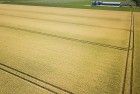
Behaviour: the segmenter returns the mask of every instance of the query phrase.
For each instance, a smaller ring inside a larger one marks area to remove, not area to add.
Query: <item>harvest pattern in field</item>
[[[28,74],[32,76],[42,80],[55,86],[64,89],[62,91],[49,85],[43,85],[43,87],[50,89],[53,93],[57,92],[58,93],[91,94],[121,94],[123,78],[124,74],[125,62],[128,44],[130,20],[130,12],[104,11],[83,9],[79,9],[44,7],[29,6],[7,5],[0,5],[0,64],[1,62],[0,68],[4,68],[3,64],[17,70]],[[11,74],[15,74],[24,78],[28,80],[35,81],[39,86],[41,82],[37,82],[33,79],[16,71],[6,68],[2,70],[6,70],[11,71]],[[0,85],[1,91],[4,94],[11,91],[8,86]],[[6,82],[0,77],[0,84],[4,84]],[[0,71],[3,77],[8,75],[1,71]],[[15,77],[12,79],[13,75],[8,79],[15,80]],[[31,89],[32,94],[37,92]],[[23,81],[20,85],[18,82],[19,86],[24,84]],[[12,86],[16,88],[16,84]],[[9,86],[12,84],[10,81]],[[17,90],[14,91],[18,94]],[[23,92],[19,94],[25,94]],[[47,92],[50,93],[49,89]],[[38,88],[33,85],[33,87]],[[24,89],[28,87],[24,87]]]

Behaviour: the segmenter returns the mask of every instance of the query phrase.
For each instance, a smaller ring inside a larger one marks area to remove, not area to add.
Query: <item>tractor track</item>
[[[37,86],[51,92],[55,94],[59,94],[59,93],[55,91],[50,89],[43,85],[38,83],[39,82],[43,83],[57,89],[61,91],[66,93],[67,94],[74,94],[74,93],[62,88],[57,86],[45,81],[31,75],[16,69],[9,66],[5,64],[1,63],[0,64],[0,70],[2,70],[15,76],[24,80]],[[24,77],[19,74],[25,75],[25,77]],[[30,79],[26,78],[28,77],[32,79]],[[10,72],[9,70],[10,68]]]
[[[20,30],[26,32],[37,34],[46,36],[51,37],[59,38],[62,39],[72,41],[79,42],[84,44],[95,45],[105,47],[119,50],[126,51],[128,50],[128,48],[116,46],[108,44],[106,44],[95,42],[84,40],[82,40],[74,38],[66,37],[53,34],[45,33],[31,30],[29,30],[21,28],[9,26],[4,25],[0,25],[0,27],[2,27],[16,30]],[[130,47],[129,50],[131,49]]]
[[[127,86],[126,85],[127,78],[128,72],[128,66],[130,63],[130,75],[129,86],[130,84],[129,93],[132,94],[133,94],[133,75],[134,67],[133,69],[134,65],[134,52],[135,48],[134,47],[135,43],[134,45],[135,41],[135,37],[134,33],[135,35],[134,31],[135,32],[134,28],[135,30],[134,23],[134,8],[132,7],[130,12],[131,14],[131,15],[130,30],[128,44],[127,57],[126,55],[125,69],[123,81],[122,90],[122,94],[125,94],[125,90]],[[129,61],[129,58],[131,58],[131,61]],[[131,51],[130,49],[131,47]]]
[[[134,10],[136,9],[133,9],[133,19],[132,17],[133,21],[133,28],[132,26],[133,30],[133,34],[132,45],[133,45],[132,48],[132,55],[131,59],[132,57],[131,62],[131,69],[130,82],[130,94],[133,94],[133,88],[134,84],[133,83],[134,69],[134,62],[135,48],[135,21]]]

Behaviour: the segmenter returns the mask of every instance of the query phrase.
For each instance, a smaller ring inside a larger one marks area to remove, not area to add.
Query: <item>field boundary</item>
[[[86,5],[90,5],[92,3],[88,2],[88,4],[86,2],[84,5],[82,4],[83,5],[79,4],[81,5],[73,3],[71,4],[64,4],[66,3],[56,5],[55,3],[55,5],[49,4],[41,4],[35,3],[37,4],[33,3],[35,4],[25,3],[10,3],[12,2],[6,3],[7,2],[4,3],[0,3],[1,4],[17,5],[34,6],[38,6],[47,7],[52,7],[67,8],[72,8],[83,9],[87,9],[102,10],[108,10],[113,11],[111,10],[116,11],[129,11],[130,10],[129,7],[114,7],[100,6],[102,7],[98,6],[93,7],[89,6],[84,6]],[[136,11],[139,12],[140,10],[139,6]]]

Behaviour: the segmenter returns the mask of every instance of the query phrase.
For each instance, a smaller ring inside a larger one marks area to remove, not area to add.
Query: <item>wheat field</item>
[[[52,93],[64,94],[121,94],[122,90],[124,76],[125,70],[125,66],[127,51],[129,35],[130,17],[130,12],[113,11],[82,9],[61,8],[51,7],[26,6],[22,5],[11,5],[1,4],[0,7],[0,67],[0,85],[0,94],[54,94]],[[35,77],[44,81],[48,83],[46,84],[42,83],[42,82],[32,78]],[[34,84],[29,82],[30,81],[39,84],[38,86]],[[43,85],[45,89],[39,86],[39,85]],[[4,72],[3,70],[8,70],[9,72]],[[23,74],[22,72],[29,74],[27,75]],[[127,94],[127,87],[125,88]],[[29,75],[34,77],[27,76]],[[13,70],[13,68],[17,70]]]

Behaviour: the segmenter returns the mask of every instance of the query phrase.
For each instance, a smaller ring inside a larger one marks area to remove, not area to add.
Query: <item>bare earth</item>
[[[67,91],[61,90],[50,85],[43,85],[47,88],[56,92],[60,94],[68,94],[71,92],[75,94],[121,94],[122,90],[124,73],[128,42],[130,21],[130,12],[110,11],[99,10],[81,9],[62,8],[44,7],[30,6],[10,5],[2,5],[1,3],[0,8],[0,63],[4,64],[11,67],[26,73],[66,90]],[[22,79],[0,70],[0,94],[53,94],[54,92],[44,89],[28,82]],[[34,80],[26,76],[6,68],[0,64],[0,68],[4,68],[27,79]],[[34,81],[37,83],[41,84],[41,82]]]

